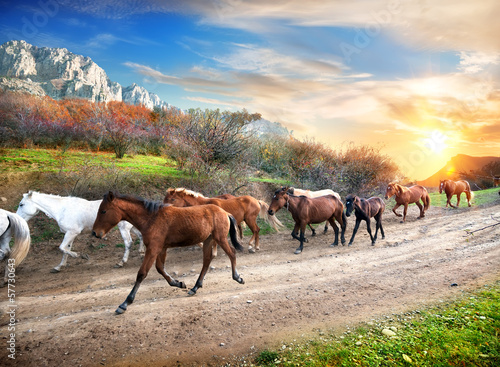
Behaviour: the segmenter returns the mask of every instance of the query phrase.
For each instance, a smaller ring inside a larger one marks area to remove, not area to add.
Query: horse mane
[[[133,203],[141,205],[143,205],[149,214],[154,214],[158,212],[164,205],[162,202],[156,201],[152,201],[145,199],[141,197],[122,194],[116,193],[114,193],[115,197]],[[107,197],[107,195],[104,196]]]
[[[188,189],[182,188],[174,188],[172,189],[168,189],[167,192],[182,193],[186,195],[191,196],[197,198],[207,198],[202,194]]]

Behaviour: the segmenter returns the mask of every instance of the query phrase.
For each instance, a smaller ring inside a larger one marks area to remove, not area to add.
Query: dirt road
[[[113,313],[131,290],[141,260],[135,250],[125,268],[112,268],[122,255],[123,248],[114,247],[121,239],[116,231],[105,241],[93,239],[88,233],[77,240],[75,250],[89,254],[89,259],[69,259],[69,266],[57,275],[49,270],[60,262],[61,255],[56,242],[36,244],[16,274],[15,361],[7,358],[8,324],[6,288],[0,289],[0,320],[1,338],[0,359],[5,366],[122,366],[221,365],[249,359],[260,350],[307,335],[317,329],[340,328],[384,315],[402,312],[454,296],[500,277],[500,225],[478,232],[467,238],[465,229],[473,230],[495,223],[493,218],[500,219],[500,199],[493,206],[452,209],[430,208],[425,219],[417,220],[417,207],[410,207],[407,223],[403,224],[387,208],[384,219],[386,238],[372,247],[363,223],[352,246],[329,247],[334,232],[310,238],[301,255],[293,255],[298,242],[292,239],[288,230],[261,238],[261,251],[255,254],[243,253],[237,256],[238,269],[246,284],[241,285],[232,280],[227,256],[221,250],[196,297],[188,297],[186,290],[171,288],[153,268],[143,283],[134,302],[122,316]],[[166,264],[167,270],[192,288],[201,268],[201,249],[195,248],[170,250]],[[348,223],[347,241],[351,234],[354,220],[351,216]]]

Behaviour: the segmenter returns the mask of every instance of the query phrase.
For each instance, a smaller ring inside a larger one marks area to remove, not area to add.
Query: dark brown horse
[[[471,205],[471,201],[473,197],[473,193],[470,188],[470,186],[468,182],[464,180],[456,181],[448,180],[440,181],[439,192],[440,194],[444,191],[447,197],[446,207],[450,206],[455,208],[459,206],[460,202],[460,197],[463,192],[465,192],[469,208]],[[457,196],[457,203],[455,207],[450,201],[454,194]]]
[[[230,199],[207,198],[200,194],[183,188],[169,188],[164,199],[164,203],[180,207],[211,204],[217,205],[232,215],[236,220],[241,238],[242,234],[241,222],[245,222],[253,233],[249,243],[249,252],[253,253],[260,249],[259,242],[259,234],[260,228],[257,224],[257,217],[264,218],[274,229],[278,230],[278,227],[282,226],[281,222],[275,217],[267,214],[268,206],[265,202],[256,199],[251,196],[241,196]]]
[[[385,209],[385,203],[380,197],[372,197],[368,199],[360,198],[354,195],[348,195],[346,198],[346,216],[349,217],[354,209],[356,221],[352,236],[348,245],[352,245],[353,241],[362,220],[366,221],[367,226],[367,230],[370,236],[373,245],[375,245],[379,228],[380,229],[383,240],[385,236],[382,225],[382,215]],[[372,236],[370,221],[372,217],[376,219],[376,228],[375,235]]]
[[[137,291],[141,283],[146,277],[152,265],[156,262],[156,269],[166,280],[170,286],[186,288],[185,284],[171,277],[165,270],[164,266],[168,248],[191,246],[203,241],[203,266],[195,285],[187,294],[192,295],[202,286],[203,280],[212,259],[212,241],[218,244],[226,253],[230,260],[232,268],[232,278],[241,284],[245,283],[236,270],[236,260],[235,251],[230,247],[227,238],[229,232],[234,248],[242,251],[243,247],[239,244],[236,233],[236,222],[233,217],[219,207],[212,205],[201,206],[189,208],[178,208],[129,196],[117,194],[110,191],[104,198],[100,206],[93,228],[94,237],[103,238],[120,220],[125,220],[133,224],[142,234],[146,250],[145,256],[137,275],[136,281],[132,290],[126,299],[116,310],[117,315],[123,313],[134,300]]]
[[[304,237],[304,233],[306,225],[320,223],[328,221],[335,231],[335,242],[330,246],[338,246],[339,227],[335,224],[335,220],[341,225],[341,243],[344,244],[345,240],[344,236],[346,227],[346,219],[343,210],[343,204],[338,198],[332,195],[327,195],[315,198],[308,198],[304,196],[297,196],[287,193],[287,188],[283,188],[276,191],[269,206],[268,214],[273,215],[280,209],[285,206],[290,213],[295,222],[295,226],[292,232],[292,237],[300,241],[300,246],[295,250],[295,254],[300,254],[303,249],[303,243],[308,241]],[[297,234],[300,228],[299,237]]]
[[[409,204],[414,203],[417,205],[420,210],[420,214],[419,218],[425,217],[425,211],[429,208],[430,204],[430,197],[427,191],[423,186],[417,185],[413,186],[409,188],[395,183],[389,183],[386,190],[385,199],[389,199],[393,196],[395,196],[396,204],[392,210],[396,216],[404,218],[400,223],[404,223],[406,219],[407,209]],[[397,213],[396,209],[402,205],[404,205],[403,215]],[[418,201],[422,200],[423,205]]]

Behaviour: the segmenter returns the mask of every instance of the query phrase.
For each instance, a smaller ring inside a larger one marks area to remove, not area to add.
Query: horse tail
[[[228,215],[228,216],[230,223],[230,229],[229,231],[231,242],[234,248],[239,251],[243,251],[244,249],[242,245],[240,243],[238,239],[237,232],[236,233],[237,224],[236,220],[232,215]]]
[[[464,181],[466,184],[466,189],[464,191],[466,194],[468,201],[472,201],[473,197],[474,199],[474,194],[471,190],[469,182],[464,180]]]
[[[268,211],[269,209],[269,205],[260,199],[259,201],[258,201],[260,205],[260,210],[259,214],[260,218],[265,219],[267,223],[271,225],[276,231],[279,231],[279,228],[284,227],[284,226],[281,222],[276,216],[277,215],[269,215]]]
[[[30,231],[27,222],[23,218],[16,214],[8,212],[8,217],[14,238],[14,245],[11,251],[9,258],[14,259],[14,263],[16,267],[24,260],[28,253],[30,248],[31,240]]]
[[[428,210],[428,209],[430,206],[430,200],[431,202],[430,196],[425,188],[424,187],[424,192],[422,198],[422,199],[424,203],[424,210]]]

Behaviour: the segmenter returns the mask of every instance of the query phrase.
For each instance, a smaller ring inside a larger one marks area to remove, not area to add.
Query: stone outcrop
[[[38,95],[47,95],[55,99],[70,98],[83,98],[95,102],[123,101],[132,104],[142,104],[148,108],[169,106],[166,102],[162,101],[157,95],[149,92],[144,88],[135,84],[125,88],[118,83],[110,80],[105,71],[88,57],[74,54],[63,48],[40,48],[23,41],[10,41],[0,46],[0,88],[7,90],[17,90]]]

